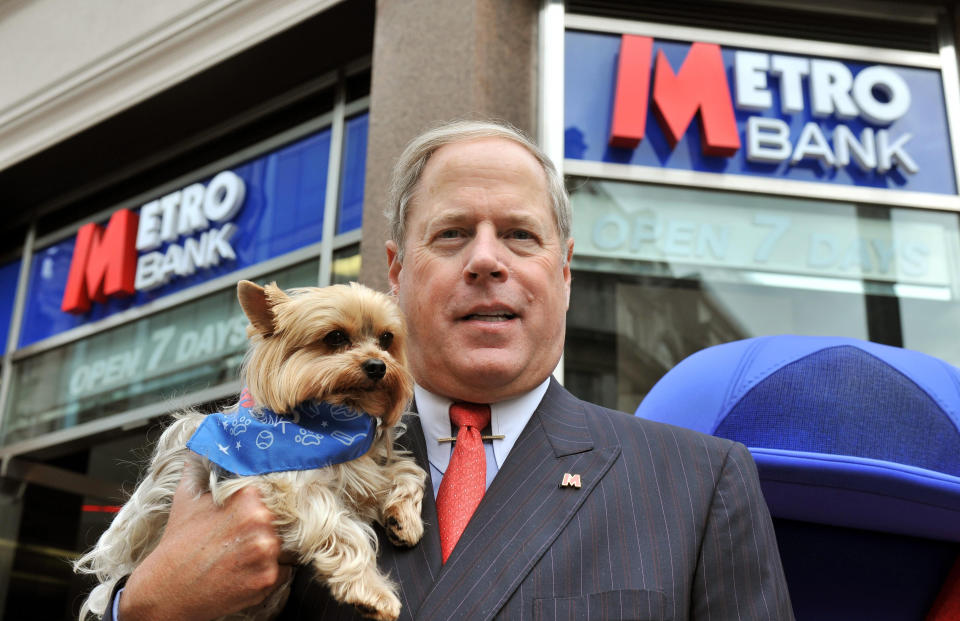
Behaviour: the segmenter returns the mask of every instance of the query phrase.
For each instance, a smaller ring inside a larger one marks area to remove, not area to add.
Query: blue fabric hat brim
[[[760,473],[764,496],[776,517],[936,539],[960,542],[960,478],[924,469],[878,460],[818,453],[807,453],[752,447],[751,451]]]

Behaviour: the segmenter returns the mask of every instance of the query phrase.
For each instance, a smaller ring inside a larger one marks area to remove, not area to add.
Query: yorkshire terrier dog
[[[420,517],[425,474],[408,455],[393,450],[393,442],[403,428],[397,424],[412,395],[412,379],[406,367],[404,322],[398,308],[388,296],[356,284],[288,290],[240,281],[237,295],[247,319],[250,344],[241,372],[246,388],[237,404],[224,413],[207,415],[194,411],[180,412],[159,439],[146,475],[92,550],[75,562],[78,572],[95,574],[100,582],[83,605],[81,620],[90,612],[102,616],[117,580],[131,573],[158,544],[185,464],[194,461],[192,484],[197,495],[209,491],[218,505],[244,486],[255,485],[274,516],[284,552],[293,552],[301,565],[311,564],[337,601],[355,606],[363,615],[380,620],[396,620],[401,606],[393,584],[376,566],[377,537],[371,523],[379,521],[394,545],[413,546],[424,532]],[[287,600],[291,579],[261,605],[224,618],[264,620],[276,617]]]

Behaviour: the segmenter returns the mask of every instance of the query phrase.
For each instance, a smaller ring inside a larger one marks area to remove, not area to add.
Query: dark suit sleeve
[[[760,488],[756,467],[748,450],[741,444],[734,444],[727,454],[716,485],[703,537],[692,590],[691,619],[789,620],[794,619],[770,515]]]

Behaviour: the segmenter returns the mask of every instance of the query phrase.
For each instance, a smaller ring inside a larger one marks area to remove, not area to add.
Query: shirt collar
[[[518,397],[491,404],[491,431],[493,435],[504,435],[503,439],[493,440],[492,444],[498,468],[501,468],[517,439],[546,393],[550,380],[549,376],[544,382],[530,391]],[[416,403],[426,443],[428,461],[442,473],[446,471],[452,450],[452,443],[439,443],[437,438],[452,437],[449,409],[454,400],[434,394],[416,384],[414,390]]]

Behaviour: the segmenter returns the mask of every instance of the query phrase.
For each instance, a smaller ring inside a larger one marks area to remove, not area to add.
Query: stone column
[[[530,0],[378,0],[372,64],[370,119],[365,191],[361,281],[374,288],[388,291],[384,243],[388,236],[384,212],[391,168],[407,142],[420,132],[443,121],[472,118],[505,120],[534,136],[537,125],[537,31],[540,1]]]

